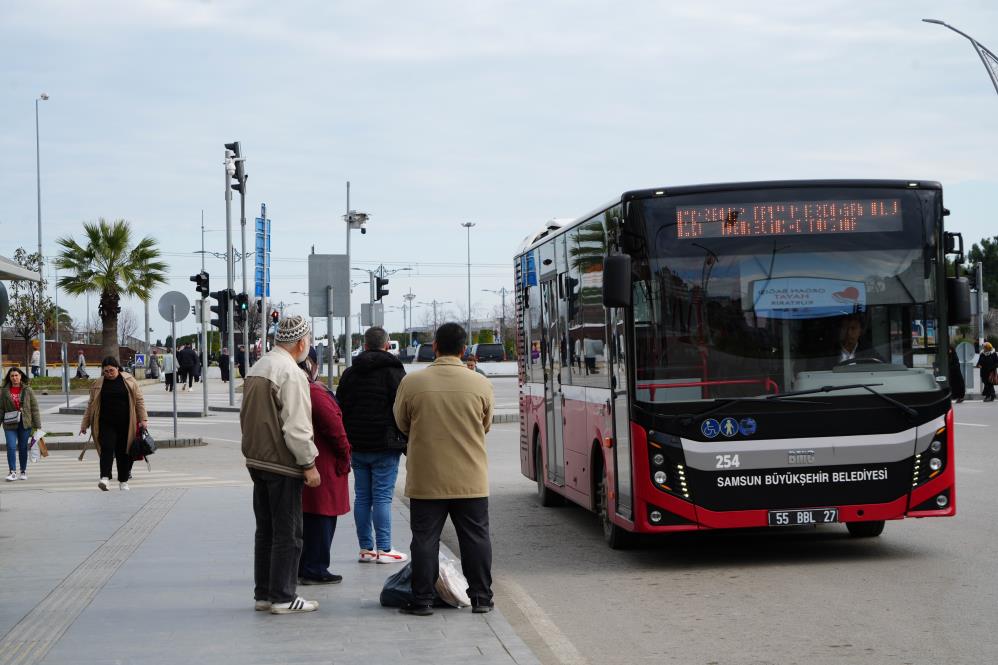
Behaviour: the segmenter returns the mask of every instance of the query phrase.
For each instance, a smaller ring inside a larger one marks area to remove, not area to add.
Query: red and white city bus
[[[948,326],[970,319],[967,280],[946,275],[946,255],[962,255],[962,237],[943,230],[942,186],[930,181],[795,181],[693,186],[632,191],[578,220],[551,223],[527,239],[515,258],[521,471],[536,482],[540,502],[550,506],[567,499],[598,513],[609,545],[623,546],[631,534],[707,529],[844,523],[853,536],[879,536],[887,519],[955,515],[953,423],[947,365]]]

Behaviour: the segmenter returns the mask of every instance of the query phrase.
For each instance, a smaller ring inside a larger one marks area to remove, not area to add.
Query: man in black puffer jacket
[[[351,445],[351,460],[355,481],[354,517],[360,549],[359,562],[394,563],[406,561],[409,556],[393,549],[391,541],[391,506],[400,458],[406,447],[405,437],[397,429],[393,414],[393,407],[397,391],[405,371],[399,359],[388,351],[390,338],[382,327],[371,327],[364,333],[365,350],[356,357],[341,377],[336,394],[343,416],[344,425]]]

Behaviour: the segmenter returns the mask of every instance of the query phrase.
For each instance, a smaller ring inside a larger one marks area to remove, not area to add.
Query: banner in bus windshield
[[[676,238],[683,239],[853,233],[880,232],[896,232],[902,229],[901,199],[856,199],[852,200],[816,200],[676,206]]]
[[[774,319],[808,319],[844,315],[864,311],[866,304],[866,286],[864,282],[848,280],[806,277],[791,277],[765,280],[758,280],[752,283],[752,296],[756,315]]]

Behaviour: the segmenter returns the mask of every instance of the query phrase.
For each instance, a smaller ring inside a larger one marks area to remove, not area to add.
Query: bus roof
[[[792,188],[815,188],[828,187],[923,189],[942,190],[942,184],[936,181],[873,179],[826,179],[824,180],[787,180],[719,183],[649,188],[625,191],[620,197],[577,218],[556,218],[546,223],[544,227],[536,232],[527,236],[514,254],[518,256],[541,241],[565,229],[605,211],[618,203],[639,199],[719,191],[729,191]]]

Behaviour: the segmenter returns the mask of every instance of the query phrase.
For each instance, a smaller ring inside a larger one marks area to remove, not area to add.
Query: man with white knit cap
[[[240,416],[243,454],[254,485],[253,507],[256,518],[255,549],[255,610],[281,614],[311,612],[318,608],[318,602],[306,600],[296,594],[297,575],[302,546],[302,483],[312,488],[320,485],[320,476],[314,465],[318,452],[313,439],[310,393],[306,376],[296,364],[307,358],[311,340],[311,330],[307,320],[297,315],[282,319],[277,326],[274,348],[256,363],[245,378]]]

